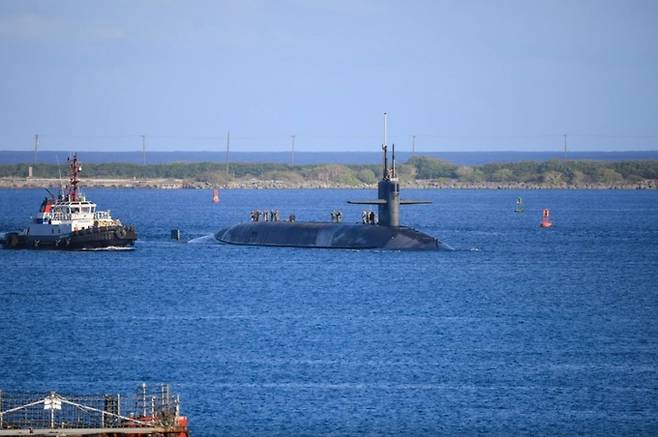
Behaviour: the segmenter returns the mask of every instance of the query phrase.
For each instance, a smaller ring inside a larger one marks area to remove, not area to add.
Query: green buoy
[[[520,213],[524,212],[523,200],[521,197],[517,197],[515,206],[516,204],[514,211],[516,213]]]

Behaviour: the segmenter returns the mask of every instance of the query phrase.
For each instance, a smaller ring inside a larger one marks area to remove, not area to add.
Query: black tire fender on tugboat
[[[126,230],[123,227],[116,229],[115,232],[114,232],[117,239],[122,239],[126,237]]]
[[[17,247],[19,243],[19,238],[17,234],[13,233],[8,235],[7,243],[8,247],[13,249],[17,248]]]
[[[32,245],[34,249],[35,247],[35,249],[39,247],[40,241],[38,240],[33,240]]]

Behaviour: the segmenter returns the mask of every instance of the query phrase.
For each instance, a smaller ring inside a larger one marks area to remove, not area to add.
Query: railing
[[[96,211],[94,214],[94,219],[97,220],[111,220],[112,218],[109,210],[107,211]]]
[[[123,396],[119,394],[97,395],[63,395],[55,392],[45,393],[16,393],[0,391],[0,436],[9,434],[2,430],[41,429],[66,429],[70,428],[85,429],[151,428],[172,429],[182,432],[187,432],[185,422],[180,420],[178,396],[171,394],[169,385],[160,385],[151,390],[143,383],[134,396]]]
[[[51,213],[50,219],[53,220],[68,221],[72,220],[72,215],[67,213]]]

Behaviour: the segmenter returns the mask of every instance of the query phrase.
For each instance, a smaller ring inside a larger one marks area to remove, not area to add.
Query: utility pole
[[[567,134],[563,134],[563,139],[564,155],[564,159],[566,162],[567,158]]]
[[[226,155],[225,159],[226,171],[226,175],[228,179],[229,173],[229,158],[230,138],[230,130],[227,131],[226,144]]]
[[[39,134],[35,134],[34,137],[34,151],[33,162],[33,166],[36,166],[37,156],[38,149],[39,145]]]
[[[145,135],[141,135],[142,140],[142,144],[143,162],[144,167],[146,164],[146,139],[145,141],[146,136]]]
[[[295,144],[295,139],[296,135],[292,135],[291,138],[291,166],[294,166],[294,162]]]

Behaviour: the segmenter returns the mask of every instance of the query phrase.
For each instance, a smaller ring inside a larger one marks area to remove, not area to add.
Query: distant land
[[[416,152],[417,156],[430,157],[445,160],[458,165],[480,165],[492,163],[532,161],[546,161],[564,158],[564,153],[548,151],[538,152],[514,151],[476,152]],[[382,156],[380,152],[295,152],[293,162],[297,165],[322,164],[349,164],[360,165],[377,164],[381,162]],[[164,164],[178,162],[225,162],[226,156],[225,152],[216,151],[174,151],[168,152],[160,151],[146,152],[146,164]],[[618,161],[641,160],[658,160],[658,150],[654,151],[568,152],[567,159],[574,160]],[[143,154],[139,152],[112,152],[78,151],[79,155],[83,162],[96,164],[109,163],[124,163],[143,164]],[[229,162],[258,163],[279,163],[288,164],[292,161],[290,152],[230,152]],[[0,164],[32,163],[35,155],[30,151],[0,151]],[[70,152],[64,151],[40,151],[37,155],[37,163],[50,164],[62,163]],[[396,159],[400,162],[405,162],[412,156],[410,152],[396,152]]]
[[[381,175],[382,164],[300,164],[244,162],[227,164],[220,162],[179,162],[141,165],[133,163],[88,163],[83,160],[83,184],[89,186],[176,188],[205,188],[214,187],[237,188],[374,188]],[[423,188],[516,188],[653,189],[658,188],[658,159],[608,161],[598,160],[564,160],[497,162],[475,165],[456,164],[448,161],[426,156],[417,156],[404,161],[397,160],[396,174],[403,186]],[[0,164],[0,187],[15,188],[30,188],[59,185],[58,176],[64,165],[46,164]]]

